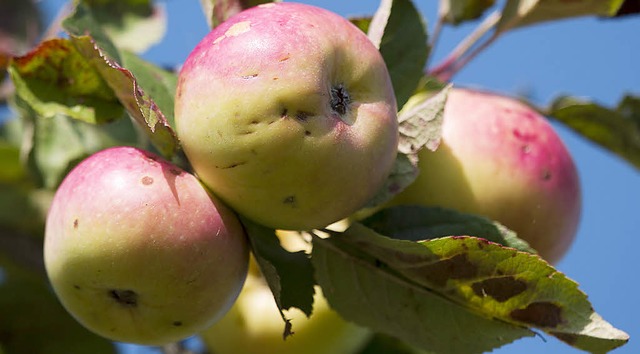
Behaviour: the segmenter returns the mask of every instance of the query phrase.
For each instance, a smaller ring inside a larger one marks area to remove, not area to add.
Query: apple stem
[[[434,76],[443,81],[450,81],[452,77],[473,59],[484,50],[498,38],[501,32],[493,32],[488,39],[481,43],[480,42],[498,23],[501,17],[501,12],[497,10],[492,13],[488,16],[464,39],[459,43],[456,47],[443,61],[427,72],[430,76]]]

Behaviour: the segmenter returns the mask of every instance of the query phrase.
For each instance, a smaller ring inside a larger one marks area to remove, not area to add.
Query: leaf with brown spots
[[[537,256],[472,236],[451,236],[416,242],[385,237],[362,225],[356,223],[343,233],[330,232],[328,238],[315,238],[312,260],[316,269],[316,277],[331,305],[346,318],[380,332],[399,337],[413,345],[440,353],[477,352],[488,350],[530,333],[523,328],[538,328],[583,350],[598,352],[597,348],[613,349],[626,343],[628,335],[612,326],[595,314],[585,294],[578,289],[578,285]],[[433,317],[438,312],[454,313],[469,312],[456,319],[456,325],[446,326],[447,318]],[[511,330],[514,337],[506,337],[502,343],[492,341],[499,327],[504,334]],[[397,323],[412,322],[410,334],[405,327],[400,332]],[[427,302],[427,294],[440,298],[442,302]],[[437,324],[434,328],[428,327],[427,322]],[[488,321],[478,330],[481,320]],[[389,302],[399,303],[389,307]],[[461,342],[461,336],[469,343]],[[426,344],[422,338],[429,338]]]

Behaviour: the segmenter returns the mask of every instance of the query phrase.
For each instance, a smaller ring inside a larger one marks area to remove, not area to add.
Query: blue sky
[[[640,39],[640,16],[615,21],[584,18],[533,26],[507,33],[460,72],[452,81],[458,85],[475,86],[507,93],[529,92],[537,103],[545,104],[558,94],[567,93],[591,98],[603,104],[613,105],[626,93],[640,94]],[[640,198],[640,173],[621,160],[588,142],[561,126],[556,126],[574,157],[581,177],[584,204],[581,223],[576,241],[570,251],[556,267],[580,284],[582,290],[588,294],[595,310],[614,325],[630,334],[632,338],[630,343],[614,353],[640,353],[640,312],[635,307],[640,287],[638,272],[640,268],[640,218],[638,214]],[[199,1],[169,0],[165,2],[169,16],[169,30],[165,41],[147,52],[146,58],[160,64],[173,65],[181,63],[208,29],[199,6]],[[545,336],[546,341],[538,337],[524,339],[495,351],[495,353],[580,353],[551,337]],[[303,2],[327,8],[345,16],[372,14],[377,6],[378,1],[312,0]],[[473,25],[444,28],[431,63],[436,63],[445,55],[472,29]],[[430,28],[435,21],[438,1],[419,0],[420,8]],[[140,347],[127,345],[122,348],[129,354],[159,353]],[[49,18],[62,1],[58,0],[44,0],[42,6],[48,10]]]

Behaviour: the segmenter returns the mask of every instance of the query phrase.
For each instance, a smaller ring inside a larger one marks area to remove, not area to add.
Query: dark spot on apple
[[[172,174],[177,176],[182,174],[182,171],[176,168],[170,168],[170,173],[172,173]]]
[[[295,207],[297,202],[296,197],[295,195],[292,195],[288,196],[283,199],[283,203]]]
[[[523,292],[527,289],[527,283],[521,280],[516,279],[512,276],[506,276],[502,277],[490,278],[472,284],[472,288],[475,294],[482,297],[489,296],[500,302],[504,302],[517,295]]]
[[[542,180],[547,181],[551,179],[552,177],[552,173],[548,169],[544,169],[542,173]]]
[[[338,85],[330,89],[330,94],[331,98],[330,103],[332,110],[340,115],[344,115],[348,112],[350,103],[351,103],[351,98],[349,94],[343,84]]]
[[[113,290],[110,290],[108,294],[113,299],[118,303],[124,306],[132,307],[136,307],[138,302],[138,294],[131,290],[122,290],[117,289]]]
[[[281,113],[281,117],[284,118],[286,118],[288,115],[288,109],[286,108],[284,108]]]
[[[290,54],[287,54],[287,55],[283,57],[278,61],[282,62],[286,61],[290,59]]]
[[[478,269],[476,265],[469,261],[467,254],[459,254],[449,258],[444,259],[419,267],[415,275],[416,276],[438,286],[445,286],[448,279],[467,279],[477,276]]]
[[[303,111],[298,111],[295,116],[299,121],[305,121],[310,117],[314,115],[314,114],[309,112]]]
[[[306,130],[305,131],[305,136],[310,136],[312,133],[310,131]]]
[[[246,161],[242,161],[244,162],[239,162],[233,163],[227,166],[216,166],[218,165],[214,166],[219,169],[229,169],[237,167],[243,165],[247,163]]]
[[[255,120],[253,120],[249,123],[252,125],[260,124],[259,123],[259,121]]]
[[[74,285],[76,284],[73,285],[74,289],[80,290],[82,288],[78,285]]]
[[[509,316],[513,319],[517,321],[540,327],[554,328],[563,322],[562,319],[562,309],[557,305],[550,302],[535,302],[522,309],[517,309],[512,311]]]
[[[177,327],[182,326],[183,322],[182,324],[182,321],[174,321],[172,324]]]
[[[152,177],[148,176],[144,176],[141,180],[141,183],[144,185],[148,185],[146,186],[153,184],[154,181]]]
[[[258,73],[253,73],[255,74],[243,75],[242,78],[245,79],[250,79],[254,78],[258,76]]]
[[[79,220],[77,219],[75,219],[73,223],[74,230],[75,229],[77,229],[79,224]]]

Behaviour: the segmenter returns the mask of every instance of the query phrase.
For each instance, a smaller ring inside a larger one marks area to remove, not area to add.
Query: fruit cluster
[[[176,131],[194,175],[150,152],[131,147],[116,147],[96,153],[76,166],[59,186],[47,218],[45,241],[45,262],[51,285],[67,310],[88,329],[113,340],[145,344],[163,344],[201,332],[223,317],[237,300],[247,276],[250,248],[238,214],[275,230],[308,230],[323,227],[356,213],[382,188],[392,169],[398,153],[399,132],[396,101],[388,70],[377,48],[360,29],[338,15],[316,7],[292,3],[274,3],[255,7],[237,14],[211,31],[191,53],[180,72],[175,101]],[[561,258],[573,240],[580,214],[580,191],[577,173],[569,153],[546,120],[527,106],[504,96],[453,88],[446,103],[441,147],[419,152],[419,179],[387,205],[412,204],[447,207],[496,219],[515,231],[551,263]],[[230,327],[219,325],[222,335],[209,331],[209,337],[223,343]],[[244,291],[261,287],[253,274]],[[245,300],[228,316],[246,316],[240,312]],[[368,334],[356,328],[361,342]],[[412,100],[403,109],[411,109]]]

